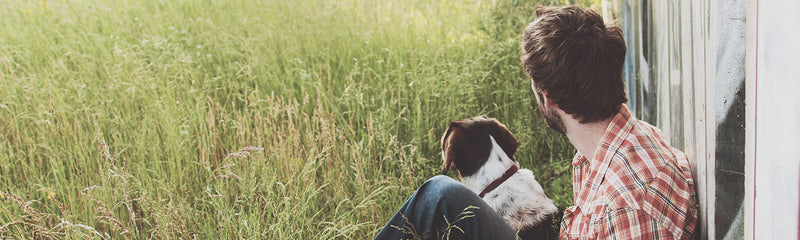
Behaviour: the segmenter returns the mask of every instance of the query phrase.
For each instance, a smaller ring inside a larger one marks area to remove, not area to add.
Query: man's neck
[[[567,131],[567,137],[574,147],[583,155],[589,159],[593,159],[595,155],[597,147],[605,133],[606,130],[613,117],[598,121],[589,123],[581,123],[567,114],[561,115]]]

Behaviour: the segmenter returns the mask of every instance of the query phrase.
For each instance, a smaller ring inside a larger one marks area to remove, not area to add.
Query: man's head
[[[566,7],[537,7],[536,11],[537,19],[525,29],[521,46],[523,51],[522,64],[531,80],[541,111],[548,121],[548,125],[562,133],[566,131],[556,113],[542,107],[545,98],[560,109],[582,123],[588,123],[603,120],[615,115],[623,103],[627,102],[622,74],[623,61],[626,50],[621,29],[617,27],[607,27],[599,14],[591,10],[575,6]]]

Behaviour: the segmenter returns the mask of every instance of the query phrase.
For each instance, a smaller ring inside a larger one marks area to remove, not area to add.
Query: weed
[[[518,23],[531,15],[523,7],[501,12],[512,4],[533,4],[533,1],[407,1],[307,0],[285,1],[182,1],[129,0],[113,1],[37,1],[9,0],[0,7],[0,104],[0,238],[204,239],[227,238],[284,239],[358,239],[373,235],[419,185],[436,174],[441,161],[437,143],[448,122],[485,113],[504,121],[520,140],[519,162],[532,170],[559,207],[571,202],[569,159],[574,152],[564,138],[546,129],[533,105],[529,84],[519,68]]]

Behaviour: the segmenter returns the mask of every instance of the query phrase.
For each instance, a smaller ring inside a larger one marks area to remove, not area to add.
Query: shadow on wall
[[[735,92],[731,105],[724,118],[717,127],[716,164],[716,196],[715,223],[717,239],[739,239],[744,235],[743,216],[743,203],[745,190],[744,185],[745,177],[744,173],[745,145],[745,82],[742,81]]]

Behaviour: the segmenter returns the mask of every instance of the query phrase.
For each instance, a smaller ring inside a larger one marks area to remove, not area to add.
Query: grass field
[[[528,81],[519,67],[519,35],[532,16],[532,1],[418,0],[357,1],[309,0],[282,1],[96,0],[28,1],[10,0],[0,5],[0,231],[0,238],[206,239],[231,238],[278,239],[370,239],[420,184],[437,173],[441,163],[438,141],[449,121],[485,114],[497,118],[509,126],[522,143],[515,159],[534,171],[547,192],[561,208],[572,202],[570,160],[574,151],[565,138],[546,128],[536,111]],[[598,1],[578,1],[583,5]]]

